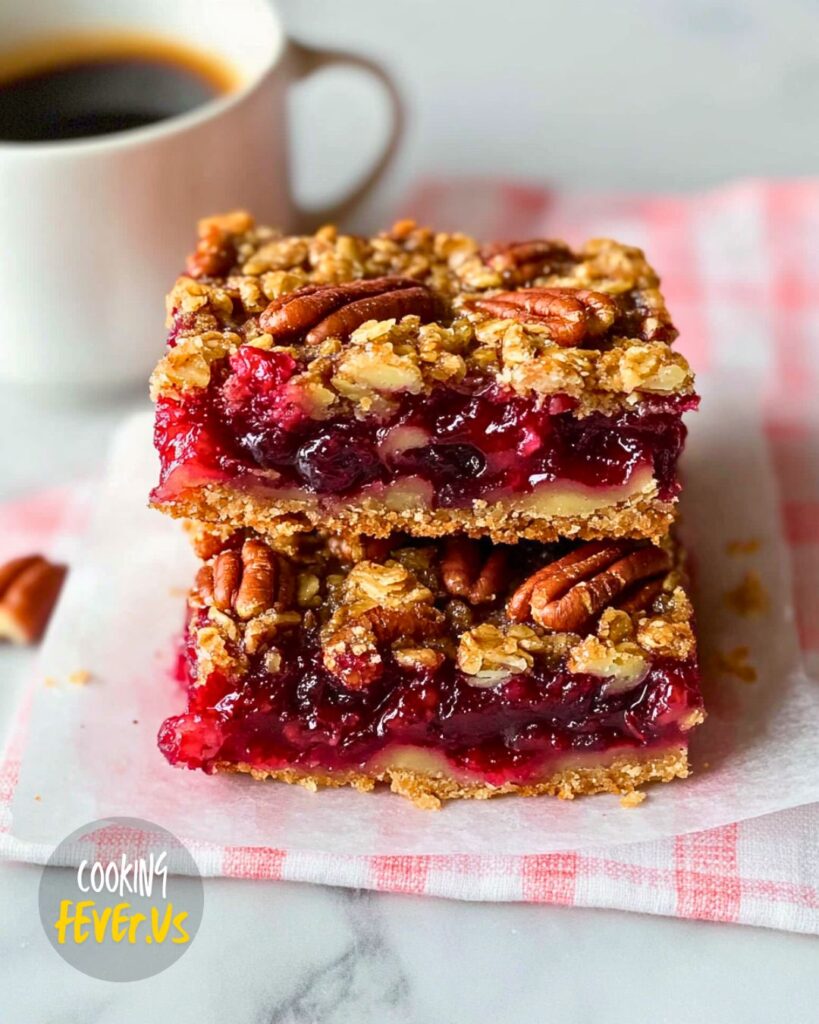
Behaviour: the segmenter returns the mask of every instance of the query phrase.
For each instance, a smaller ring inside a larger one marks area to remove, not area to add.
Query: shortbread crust
[[[394,510],[374,502],[362,505],[340,503],[332,511],[306,499],[278,499],[272,502],[221,484],[209,484],[173,501],[155,502],[154,506],[171,516],[211,524],[217,529],[249,529],[272,539],[318,529],[333,533],[386,537],[395,532],[405,532],[414,536],[435,538],[448,535],[463,534],[473,537],[487,536],[496,543],[514,543],[521,539],[537,540],[546,543],[568,538],[591,540],[612,537],[660,540],[668,531],[674,519],[675,503],[658,499],[653,485],[624,501],[571,515],[553,515],[545,517],[525,508],[517,509],[513,501],[495,503],[475,502],[472,509]]]
[[[362,792],[373,792],[378,785],[387,784],[392,792],[407,798],[421,810],[439,810],[443,802],[456,799],[484,800],[509,795],[525,797],[550,796],[564,800],[604,793],[623,795],[635,792],[642,785],[657,782],[668,782],[689,777],[691,772],[686,748],[679,747],[641,757],[636,754],[616,757],[610,764],[578,765],[553,771],[547,778],[527,784],[508,783],[498,786],[479,781],[472,783],[447,776],[443,773],[428,774],[400,767],[388,767],[375,772],[312,773],[289,768],[277,769],[259,769],[247,764],[218,764],[215,771],[222,773],[247,774],[257,781],[269,780],[299,785],[311,791],[321,788],[340,788],[348,786]]]

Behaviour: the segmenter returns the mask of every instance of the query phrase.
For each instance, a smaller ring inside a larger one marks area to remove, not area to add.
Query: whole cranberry
[[[343,425],[335,425],[324,430],[301,446],[298,451],[296,463],[299,472],[307,484],[318,493],[342,493],[350,491],[374,480],[380,476],[382,467],[373,444],[358,432]]]
[[[302,437],[298,433],[276,424],[257,429],[250,430],[238,437],[239,443],[258,465],[266,469],[275,469],[291,465],[295,462]]]
[[[472,479],[481,475],[486,465],[485,456],[472,444],[449,443],[451,444],[433,444],[403,451],[394,455],[392,461],[395,467],[408,474],[419,474],[435,484],[466,477]]]

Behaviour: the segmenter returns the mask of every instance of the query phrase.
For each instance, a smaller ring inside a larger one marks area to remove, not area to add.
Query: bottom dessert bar
[[[451,798],[548,794],[566,798],[594,792],[629,793],[643,783],[688,775],[688,732],[703,719],[692,614],[678,548],[630,541],[550,545],[527,542],[508,547],[458,538],[424,542],[403,537],[363,541],[301,537],[285,555],[257,538],[237,536],[201,567],[189,601],[189,620],[181,659],[188,709],[163,722],[158,745],[171,763],[212,772],[227,770],[314,787],[350,785],[368,791],[381,782],[426,808]]]

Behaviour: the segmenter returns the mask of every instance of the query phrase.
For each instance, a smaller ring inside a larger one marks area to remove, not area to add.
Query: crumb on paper
[[[137,725],[139,724],[137,719],[133,719],[132,722],[133,725]]]
[[[46,676],[44,680],[44,686],[47,688],[55,688],[57,685],[57,680],[52,676]]]
[[[717,652],[714,661],[714,666],[718,672],[733,676],[747,683],[752,683],[756,681],[757,677],[756,669],[748,663],[749,651],[748,646],[739,646],[727,652]]]
[[[79,669],[69,674],[68,681],[71,685],[84,686],[86,685],[92,680],[92,673],[86,669]]]
[[[39,793],[34,795],[34,800],[40,802],[42,799],[41,795]]]
[[[750,538],[746,539],[735,539],[726,543],[726,550],[728,554],[735,557],[745,555],[749,555],[758,552],[761,546],[761,541],[757,538]]]
[[[624,808],[633,808],[639,806],[646,798],[646,794],[638,790],[635,790],[624,795],[620,799],[620,805]]]
[[[168,593],[170,597],[175,598],[186,598],[189,592],[186,588],[177,586],[172,586],[168,588]]]
[[[734,588],[725,592],[725,604],[743,618],[765,614],[768,610],[770,603],[768,593],[756,571],[751,570],[746,573],[740,583]]]

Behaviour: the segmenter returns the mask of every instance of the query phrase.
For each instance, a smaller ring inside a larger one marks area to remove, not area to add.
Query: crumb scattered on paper
[[[624,808],[633,808],[639,806],[646,798],[646,793],[636,790],[633,791],[620,797],[620,805]]]
[[[757,676],[756,668],[748,662],[749,650],[748,646],[739,646],[727,652],[717,652],[714,661],[714,666],[718,672],[733,676],[747,683],[756,682]]]
[[[54,677],[50,676],[46,676],[44,680],[44,686],[48,688],[53,688],[57,686],[57,681]]]
[[[92,673],[86,669],[79,669],[69,674],[68,679],[69,683],[78,686],[85,686],[92,680]]]
[[[727,542],[726,549],[727,553],[732,556],[738,556],[754,554],[761,548],[761,541],[755,537],[743,540],[737,539]]]
[[[39,802],[42,798],[40,794],[35,794],[34,799],[34,800]]]
[[[768,611],[770,602],[768,593],[756,571],[750,570],[744,576],[738,586],[725,592],[725,601],[728,607],[743,617],[748,617],[762,615]]]

